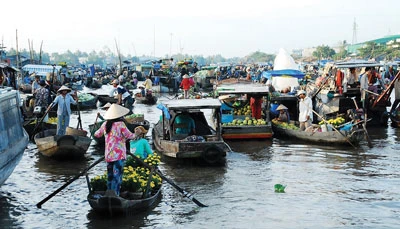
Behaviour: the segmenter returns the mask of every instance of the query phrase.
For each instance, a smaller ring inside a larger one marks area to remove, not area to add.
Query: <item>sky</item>
[[[0,32],[1,40],[6,49],[17,47],[16,34],[18,34],[18,49],[29,49],[28,40],[33,44],[33,49],[39,53],[41,42],[43,51],[49,53],[81,50],[85,52],[102,51],[107,47],[116,54],[117,44],[122,55],[164,57],[180,53],[184,54],[210,56],[219,54],[226,58],[243,57],[256,51],[276,54],[281,47],[288,51],[322,45],[336,46],[345,40],[351,44],[353,40],[353,23],[357,23],[355,39],[358,43],[390,35],[400,34],[400,0],[394,0],[337,0],[333,1],[315,0],[228,0],[179,1],[175,0],[73,0],[64,1],[52,0],[6,0],[1,3],[1,16],[2,20]]]

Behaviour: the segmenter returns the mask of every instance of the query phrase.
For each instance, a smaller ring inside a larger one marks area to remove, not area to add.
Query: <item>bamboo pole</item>
[[[116,48],[117,52],[119,61],[120,69],[120,74],[122,74],[122,62],[119,48],[117,42],[116,37],[115,40]]]
[[[16,67],[19,68],[20,64],[19,50],[18,45],[18,30],[16,30]]]
[[[41,42],[39,56],[39,64],[42,64],[42,51],[43,39]]]

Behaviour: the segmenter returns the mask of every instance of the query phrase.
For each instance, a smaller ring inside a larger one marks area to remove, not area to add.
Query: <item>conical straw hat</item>
[[[109,109],[105,112],[104,119],[106,120],[110,120],[119,118],[124,116],[129,113],[129,109],[128,109],[117,104],[112,104]]]
[[[60,87],[57,92],[60,92],[66,90],[67,91],[71,91],[71,89],[63,85],[63,86]]]
[[[277,108],[276,110],[287,110],[288,108],[282,104],[280,104]]]
[[[103,106],[102,105],[101,109],[105,109],[110,107],[111,105],[112,104],[108,102]]]

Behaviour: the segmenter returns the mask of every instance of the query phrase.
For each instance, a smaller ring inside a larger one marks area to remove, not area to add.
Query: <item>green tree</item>
[[[257,62],[273,62],[275,58],[275,55],[271,54],[263,53],[265,52],[255,51],[257,52],[252,53],[245,57],[243,59],[244,62],[252,63]]]
[[[358,49],[359,53],[359,55],[363,58],[373,58],[381,55],[385,53],[386,46],[384,45],[380,45],[374,42],[367,42],[362,48]]]
[[[322,46],[317,46],[316,50],[312,53],[313,56],[319,59],[323,59],[332,58],[336,53],[333,49],[326,45],[320,45]]]

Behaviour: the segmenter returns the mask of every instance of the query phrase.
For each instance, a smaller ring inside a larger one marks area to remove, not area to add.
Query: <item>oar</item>
[[[181,193],[185,197],[189,198],[191,200],[196,204],[201,207],[206,207],[208,206],[203,204],[195,198],[189,193],[182,188],[177,185],[172,181],[163,175],[159,169],[157,167],[155,170],[155,173],[159,175],[162,179],[166,181]],[[151,169],[151,166],[146,163],[139,158],[132,154],[133,153],[127,153],[130,155],[138,162],[145,167],[149,169]]]
[[[368,121],[367,118],[367,114],[365,111],[364,116],[364,123],[362,125],[363,129],[365,133],[366,139],[368,143],[369,148],[372,148],[373,146],[370,138],[366,128],[366,122]],[[359,109],[358,105],[355,99],[355,97],[352,97],[352,99],[354,103],[357,110]]]
[[[51,107],[52,104],[50,104],[48,108],[46,110],[44,114],[36,124],[32,132],[32,135],[35,135],[35,132],[39,125],[41,124],[48,113],[50,111]]]
[[[51,198],[54,196],[69,185],[76,180],[81,176],[87,173],[87,171],[94,167],[96,165],[104,160],[104,156],[103,156],[88,167],[80,173],[74,177],[62,186],[45,198],[35,205],[39,208],[41,208],[41,206]]]
[[[78,115],[78,121],[77,128],[78,130],[80,126],[81,131],[83,129],[82,126],[81,119],[80,110],[79,101],[77,101],[77,105]]]
[[[91,134],[92,137],[95,131],[97,126],[97,122],[99,115],[99,114],[98,112],[94,123],[94,124],[93,128],[90,134]]]

